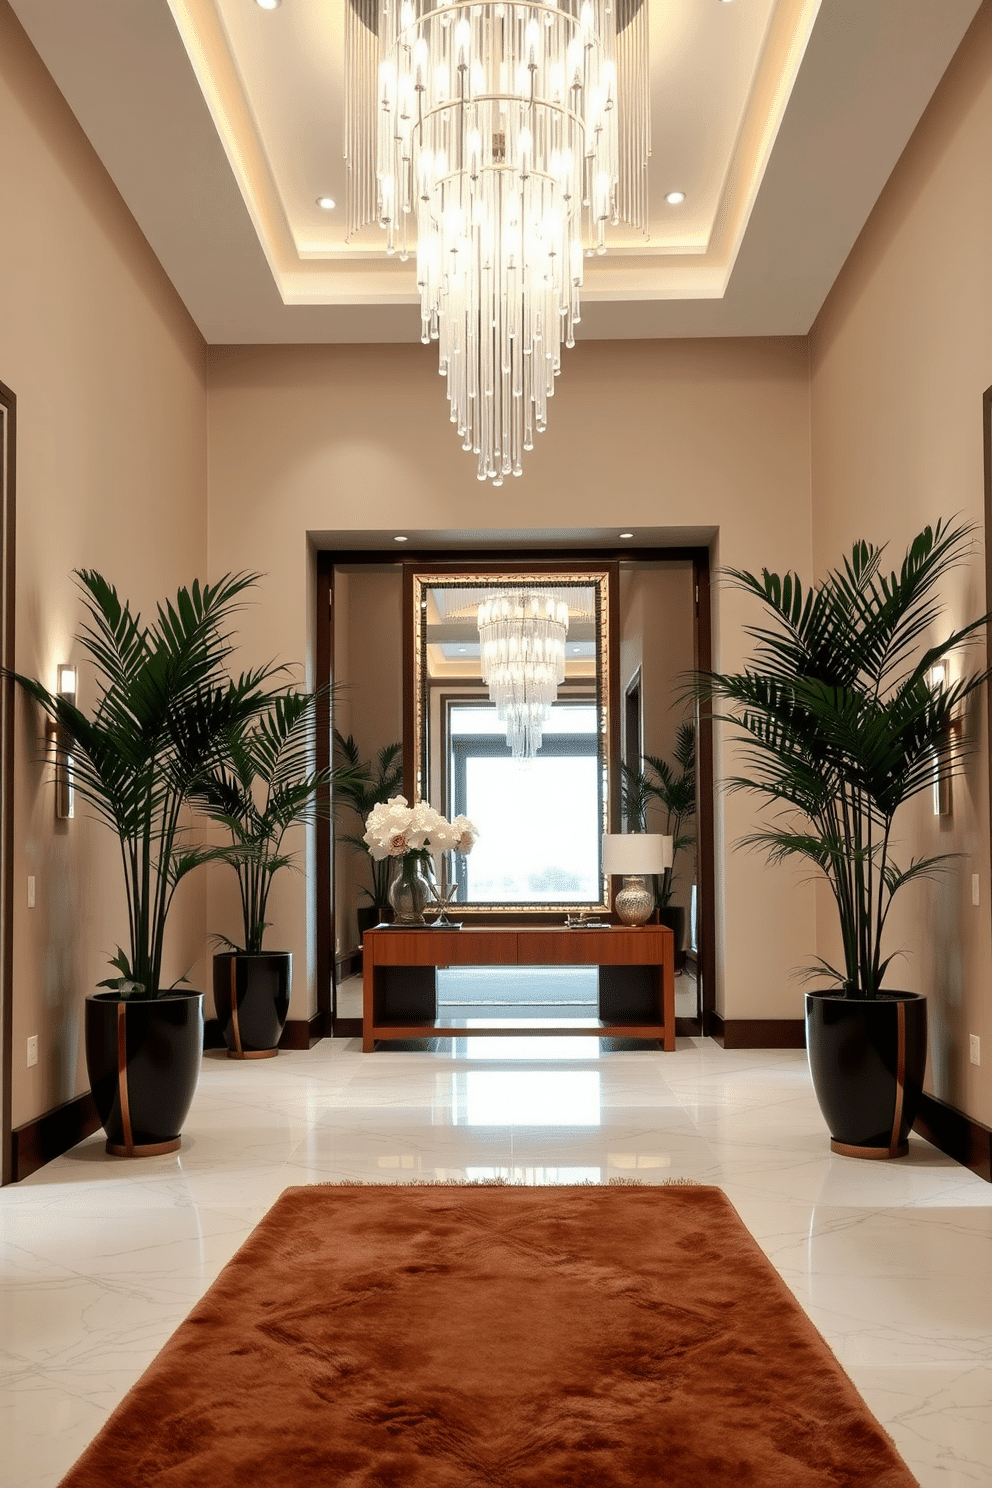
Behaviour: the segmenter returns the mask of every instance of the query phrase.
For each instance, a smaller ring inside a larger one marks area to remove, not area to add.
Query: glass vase
[[[388,893],[389,900],[394,912],[394,923],[398,925],[415,926],[425,926],[424,909],[430,899],[430,889],[421,858],[416,854],[410,853],[401,859],[399,872],[390,885]]]

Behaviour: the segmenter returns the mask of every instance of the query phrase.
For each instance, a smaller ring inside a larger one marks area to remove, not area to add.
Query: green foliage
[[[224,757],[199,786],[196,798],[210,818],[228,830],[230,845],[215,850],[215,856],[230,865],[237,874],[242,908],[244,945],[231,948],[258,954],[263,948],[268,898],[275,875],[295,861],[283,849],[284,834],[295,825],[308,823],[332,811],[331,790],[350,789],[354,772],[346,768],[313,769],[318,703],[326,693],[304,693],[288,690],[272,697],[265,711],[230,728],[224,738]]]
[[[372,761],[362,761],[358,747],[352,735],[345,737],[335,728],[334,733],[335,754],[340,767],[350,773],[350,778],[338,785],[337,793],[342,802],[353,810],[359,820],[363,831],[367,817],[377,804],[382,804],[401,791],[403,781],[402,744],[396,742],[383,746]],[[367,845],[360,834],[340,834],[338,839],[359,852],[370,869],[372,889],[363,887],[361,891],[377,906],[386,905],[392,862],[388,859],[377,861],[371,858]]]
[[[95,666],[98,702],[91,718],[32,678],[15,677],[54,722],[71,756],[74,790],[115,833],[120,842],[128,908],[129,945],[111,960],[121,976],[106,983],[127,996],[159,996],[166,921],[178,883],[214,853],[187,843],[182,814],[204,778],[219,760],[223,739],[265,707],[271,667],[229,678],[225,666],[234,647],[227,627],[244,591],[257,581],[257,574],[228,574],[214,584],[180,589],[174,601],[158,605],[156,619],[147,626],[100,573],[77,571],[89,619],[78,638],[83,653]]]
[[[942,689],[931,685],[929,671],[986,625],[987,615],[927,646],[925,640],[942,618],[939,583],[970,554],[972,528],[939,522],[914,538],[898,572],[882,572],[883,549],[860,540],[841,566],[816,587],[805,589],[797,575],[730,571],[729,579],[764,605],[768,623],[747,628],[756,648],[746,671],[732,674],[702,673],[696,689],[701,697],[730,704],[721,717],[742,731],[746,772],[728,782],[730,789],[751,791],[779,810],[772,823],[747,836],[744,844],[764,849],[772,862],[795,858],[811,863],[827,877],[838,912],[845,959],[842,968],[818,962],[811,972],[826,975],[852,997],[876,997],[892,957],[882,955],[883,933],[894,896],[907,883],[935,875],[952,854],[927,855],[899,868],[892,855],[892,823],[902,804],[932,787],[936,772],[949,777],[960,772],[971,747],[960,726],[963,703],[989,678],[989,670],[975,672]]]
[[[673,838],[673,863],[660,877],[657,900],[663,908],[671,903],[676,875],[675,870],[679,853],[694,842],[694,835],[686,830],[686,824],[695,812],[696,802],[695,755],[695,726],[687,720],[679,726],[672,764],[658,756],[645,755],[643,769],[637,770],[622,764],[621,785],[623,808],[630,829],[639,832],[647,831],[648,810],[655,804],[662,813],[661,832]]]

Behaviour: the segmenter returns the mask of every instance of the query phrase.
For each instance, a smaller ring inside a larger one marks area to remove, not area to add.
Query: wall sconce
[[[951,812],[951,779],[949,771],[942,767],[939,757],[935,753],[933,766],[932,807],[933,815],[939,817],[949,816]],[[946,662],[937,662],[927,672],[927,682],[932,693],[942,694],[949,678]]]
[[[55,724],[53,730],[55,753],[55,818],[61,820],[74,818],[74,789],[72,777],[73,758],[71,752],[71,740],[59,725]],[[76,669],[74,665],[60,664],[58,668],[57,695],[74,707],[76,699]]]

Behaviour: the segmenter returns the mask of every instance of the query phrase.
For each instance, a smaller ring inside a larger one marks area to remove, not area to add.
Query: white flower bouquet
[[[478,836],[478,828],[466,817],[460,814],[450,823],[427,803],[420,801],[411,807],[404,796],[398,795],[374,807],[366,821],[366,830],[363,838],[373,859],[403,858],[410,853],[416,853],[423,863],[433,854],[455,851],[465,854],[471,851]]]
[[[390,886],[389,897],[395,913],[395,923],[402,925],[423,925],[423,912],[429,893],[436,898],[441,909],[440,926],[449,924],[444,913],[454,889],[443,893],[437,888],[433,855],[451,851],[468,854],[478,837],[478,829],[467,817],[460,815],[450,822],[423,800],[412,806],[400,795],[376,805],[367,817],[364,839],[374,860],[393,859],[399,863],[399,875]]]

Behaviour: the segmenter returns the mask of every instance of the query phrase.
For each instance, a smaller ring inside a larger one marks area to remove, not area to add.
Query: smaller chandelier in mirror
[[[530,589],[505,589],[487,596],[478,608],[482,676],[501,722],[505,724],[507,741],[514,758],[533,758],[541,747],[543,729],[565,674],[565,648],[569,619],[568,605],[558,591]]]

